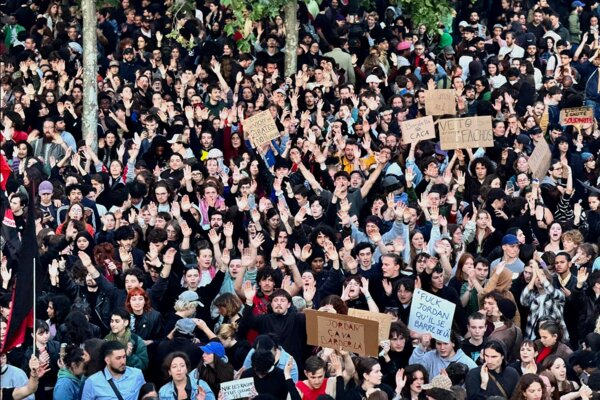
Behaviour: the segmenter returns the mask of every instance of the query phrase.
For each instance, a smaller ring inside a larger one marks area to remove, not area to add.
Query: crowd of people
[[[97,5],[98,105],[97,143],[82,129],[83,65],[81,1],[9,0],[0,5],[0,147],[0,205],[2,258],[0,268],[0,385],[5,399],[214,399],[227,400],[221,384],[252,377],[254,399],[416,400],[489,399],[540,400],[600,399],[600,164],[600,36],[600,8],[597,0],[450,0],[454,13],[441,16],[437,26],[418,25],[398,1],[323,0],[320,4],[299,2],[297,49],[290,49],[283,14],[245,23],[243,32],[230,29],[232,21],[256,14],[252,2],[235,11],[215,0],[197,1],[189,12],[173,1],[129,0]],[[306,313],[310,309],[343,315],[354,308],[393,316],[388,340],[380,341],[378,358],[307,344]],[[492,120],[493,147],[444,149],[438,138],[411,141],[401,122],[426,116],[426,94],[444,89],[454,90],[456,118],[483,116]],[[14,343],[20,268],[30,268],[23,235],[36,226],[41,286],[33,325],[21,343]],[[419,289],[455,304],[449,341],[409,328],[413,294]],[[261,144],[243,128],[245,119],[265,110],[273,117],[280,136]],[[561,125],[561,110],[584,106],[593,110],[594,123]],[[552,156],[539,177],[540,164],[529,157],[537,146],[548,144]],[[286,76],[285,53],[297,55],[297,71]],[[414,10],[434,5],[427,1],[408,5]]]

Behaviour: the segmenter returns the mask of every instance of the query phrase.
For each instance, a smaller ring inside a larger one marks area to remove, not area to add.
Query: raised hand
[[[252,282],[248,281],[247,280],[244,284],[243,288],[244,294],[245,297],[247,302],[253,300],[256,294],[256,286],[252,286]]]
[[[402,368],[397,371],[395,378],[396,384],[396,393],[401,393],[407,381],[407,377],[404,374],[404,369]]]
[[[217,233],[215,229],[211,229],[208,233],[208,235],[210,242],[214,245],[218,244],[221,238],[220,234]]]
[[[302,247],[301,255],[301,259],[302,261],[306,261],[312,254],[312,246],[309,244],[307,244]]]
[[[303,297],[307,303],[313,302],[312,301],[316,293],[316,284],[314,281],[304,286],[303,291]]]
[[[177,254],[177,250],[174,248],[169,248],[165,253],[163,257],[163,262],[166,264],[172,265],[174,263],[175,259],[175,255]]]
[[[383,286],[385,293],[388,297],[391,296],[392,292],[392,283],[387,279],[383,279],[382,284],[383,282]]]

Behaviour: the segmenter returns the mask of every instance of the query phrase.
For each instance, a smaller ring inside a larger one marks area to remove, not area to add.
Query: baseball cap
[[[425,390],[436,388],[450,390],[452,386],[452,382],[450,378],[446,375],[439,375],[435,377],[434,377],[429,384],[422,385],[422,389]]]
[[[574,8],[579,7],[583,7],[586,5],[583,2],[579,1],[576,0],[571,3],[571,7]]]
[[[120,65],[119,61],[114,60],[109,63],[109,67],[115,67],[113,66],[119,67]]]
[[[179,295],[178,300],[180,300],[188,302],[199,302],[199,297],[197,293],[193,291],[189,290],[183,292]]]
[[[372,74],[368,76],[366,80],[366,83],[381,83],[382,81],[375,75]]]
[[[177,143],[186,143],[182,134],[176,134],[170,139],[172,140],[168,140],[168,143],[172,144]]]
[[[44,181],[40,183],[38,191],[40,195],[45,194],[49,194],[53,193],[53,186],[51,182],[47,181]]]
[[[397,46],[397,50],[400,51],[406,50],[410,48],[411,46],[410,42],[406,41],[401,41]]]
[[[179,332],[185,335],[192,336],[194,335],[194,331],[196,327],[196,323],[190,318],[185,318],[181,319],[176,322],[175,329]]]
[[[469,26],[469,23],[468,22],[463,20],[463,22],[462,20],[459,24],[459,27],[464,27],[462,28]]]
[[[350,176],[347,172],[342,170],[343,171],[339,171],[334,174],[334,181],[339,177],[343,177],[347,179],[348,181],[350,180]]]
[[[214,148],[208,152],[207,157],[209,159],[214,159],[221,158],[223,157],[223,153],[221,150]]]
[[[435,146],[435,153],[442,156],[447,156],[448,154],[449,153],[445,150],[443,150],[441,149],[441,145],[438,141]]]
[[[200,348],[204,353],[209,354],[213,354],[222,359],[225,355],[225,350],[223,345],[219,342],[209,342],[204,346],[200,346]]]
[[[502,240],[502,245],[520,245],[520,243],[518,239],[515,235],[509,234],[506,235],[505,234]]]
[[[443,52],[446,54],[450,55],[454,55],[455,53],[455,51],[451,45],[450,45],[443,47]]]
[[[593,158],[593,154],[588,152],[583,152],[582,154],[581,152],[581,157],[584,162],[588,161],[591,158]]]

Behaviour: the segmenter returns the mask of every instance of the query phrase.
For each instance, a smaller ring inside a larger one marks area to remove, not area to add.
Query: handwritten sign
[[[461,148],[493,147],[493,134],[491,117],[487,116],[473,117],[445,119],[439,121],[439,129],[441,149],[446,150]]]
[[[437,89],[433,90],[425,90],[425,109],[427,114],[433,116],[452,115],[456,115],[456,95],[454,89]]]
[[[560,113],[560,125],[572,125],[593,124],[594,119],[592,107],[578,107],[576,108],[570,108],[562,109]]]
[[[226,382],[220,384],[221,391],[223,394],[225,400],[232,400],[251,397],[255,396],[257,392],[254,385],[254,378],[245,378]]]
[[[533,177],[541,181],[546,175],[548,170],[550,167],[552,159],[552,154],[549,146],[545,140],[541,140],[541,141],[537,143],[530,157],[529,156],[528,164],[532,172]]]
[[[411,330],[421,333],[429,333],[433,338],[447,343],[450,341],[451,329],[456,305],[455,304],[420,289],[415,289],[413,297],[408,327]]]
[[[418,118],[401,122],[400,125],[404,142],[405,143],[416,143],[423,140],[435,138],[435,128],[433,118],[430,114],[427,116],[422,118]]]
[[[389,340],[390,329],[392,321],[392,317],[390,314],[380,313],[357,309],[351,308],[348,311],[348,315],[354,317],[370,320],[378,322],[379,326],[378,337],[378,341],[381,342],[385,340]]]
[[[377,357],[378,353],[378,338],[379,324],[375,321],[339,314],[309,310],[305,310],[307,335],[309,345],[338,349],[356,353],[360,355],[371,356]]]
[[[243,125],[244,130],[252,139],[254,146],[259,146],[272,140],[279,136],[279,131],[269,110],[265,110],[244,120]]]

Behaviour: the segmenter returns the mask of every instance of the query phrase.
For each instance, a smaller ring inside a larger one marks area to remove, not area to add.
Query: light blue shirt
[[[117,398],[115,392],[107,380],[112,378],[114,383],[124,400],[137,400],[141,387],[146,382],[140,369],[131,367],[126,367],[125,373],[118,379],[114,379],[107,368],[94,374],[86,380],[82,395],[82,400],[113,400]]]
[[[74,153],[77,152],[77,145],[74,137],[70,132],[64,131],[60,134],[60,135],[63,140],[65,143]]]
[[[194,400],[198,392],[198,386],[205,390],[206,395],[205,400],[216,400],[215,396],[211,389],[205,381],[197,379],[197,370],[189,374],[191,390],[191,393],[189,399]],[[159,396],[161,400],[176,400],[178,399],[174,385],[172,380],[160,388],[159,392]]]
[[[27,385],[28,381],[28,376],[24,371],[17,367],[10,365],[5,365],[0,371],[2,374],[0,377],[0,388],[16,388],[21,387]],[[35,393],[25,398],[25,400],[35,400]]]

